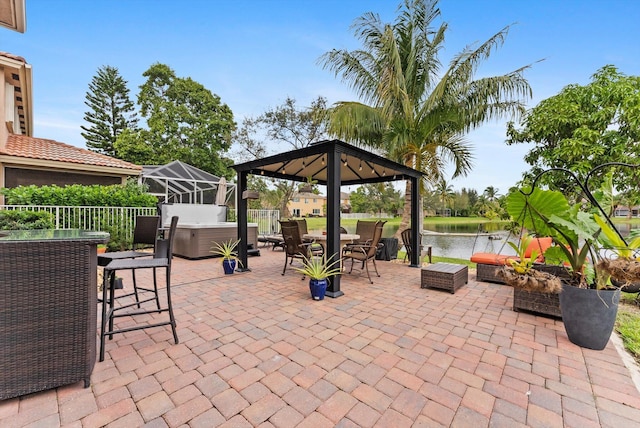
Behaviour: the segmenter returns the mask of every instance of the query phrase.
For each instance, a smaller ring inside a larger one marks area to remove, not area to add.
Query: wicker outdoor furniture
[[[107,242],[109,234],[101,232],[87,232],[75,230],[40,230],[36,231],[13,231],[0,238],[0,400],[15,397],[82,381],[87,388],[96,358],[97,245]]]
[[[560,309],[559,294],[555,293],[546,293],[538,291],[529,291],[514,287],[513,302],[513,310],[517,312],[521,310],[532,312],[538,314],[561,318],[562,314]],[[569,275],[567,269],[561,266],[542,264],[535,264],[534,269],[552,274],[561,278],[568,278]]]
[[[504,280],[497,273],[499,268],[509,263],[509,259],[516,259],[517,256],[500,254],[479,252],[481,253],[475,253],[471,256],[470,261],[477,264],[476,279],[479,281],[484,281],[505,284]],[[535,237],[525,251],[525,257],[530,257],[535,250],[538,254],[538,261],[543,262],[542,253],[552,245],[552,238],[548,237]]]
[[[449,291],[453,294],[460,288],[468,282],[468,267],[465,265],[446,263],[436,263],[422,268],[421,283],[421,288],[435,288]]]

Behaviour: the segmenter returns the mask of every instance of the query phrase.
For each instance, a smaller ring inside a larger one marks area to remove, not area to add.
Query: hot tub
[[[215,205],[197,204],[167,204],[161,206],[161,212],[163,225],[168,226],[173,216],[179,217],[174,244],[173,254],[184,258],[195,259],[215,256],[210,252],[215,241],[219,243],[238,240],[237,222],[225,222],[227,207]],[[253,248],[257,248],[258,223],[248,223],[248,244],[252,244]]]
[[[215,256],[210,251],[215,242],[219,243],[237,239],[237,223],[233,222],[221,222],[213,224],[185,224],[179,223],[176,230],[173,254],[182,257],[192,259],[211,257]],[[257,248],[258,227],[257,223],[248,223],[248,244],[252,244],[253,248]]]

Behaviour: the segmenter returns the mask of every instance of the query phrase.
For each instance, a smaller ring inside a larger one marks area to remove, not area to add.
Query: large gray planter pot
[[[584,289],[564,284],[560,297],[560,306],[565,329],[569,339],[573,343],[582,347],[597,350],[601,350],[605,348],[608,342],[614,326],[616,318],[620,296],[620,290],[606,290]]]

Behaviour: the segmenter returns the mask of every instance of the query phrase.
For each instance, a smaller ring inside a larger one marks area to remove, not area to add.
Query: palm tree
[[[342,139],[386,154],[389,158],[419,170],[425,174],[426,184],[434,185],[442,178],[445,166],[451,162],[454,166],[453,178],[467,174],[471,170],[473,157],[468,143],[463,137],[465,133],[479,126],[486,121],[507,116],[516,116],[524,111],[523,99],[531,96],[531,89],[522,75],[527,66],[500,76],[473,79],[478,65],[503,43],[509,29],[508,25],[478,47],[467,47],[453,58],[448,68],[442,73],[439,52],[443,48],[447,24],[443,23],[436,29],[431,29],[435,20],[440,14],[436,0],[403,0],[394,24],[384,24],[378,15],[370,12],[363,15],[354,22],[355,36],[362,41],[363,49],[351,51],[335,49],[324,54],[319,61],[353,88],[363,102],[339,102],[333,108],[330,120],[330,131]],[[411,185],[407,182],[404,212],[399,230],[404,230],[410,222]]]
[[[489,186],[484,190],[483,194],[490,202],[494,202],[497,198],[499,195],[499,190],[493,186]]]
[[[455,195],[453,188],[449,183],[447,183],[445,179],[441,179],[437,184],[435,190],[442,205],[443,211],[443,216],[448,204],[450,204],[453,199]]]

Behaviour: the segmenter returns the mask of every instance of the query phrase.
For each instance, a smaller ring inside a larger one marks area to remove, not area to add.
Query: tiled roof
[[[22,135],[10,134],[5,147],[0,149],[0,155],[7,155],[34,159],[65,162],[79,164],[127,169],[140,171],[143,167],[114,158],[53,140],[30,137]]]
[[[0,51],[0,56],[4,57],[18,61],[22,62],[26,64],[26,60],[23,57],[6,52],[2,51]]]

